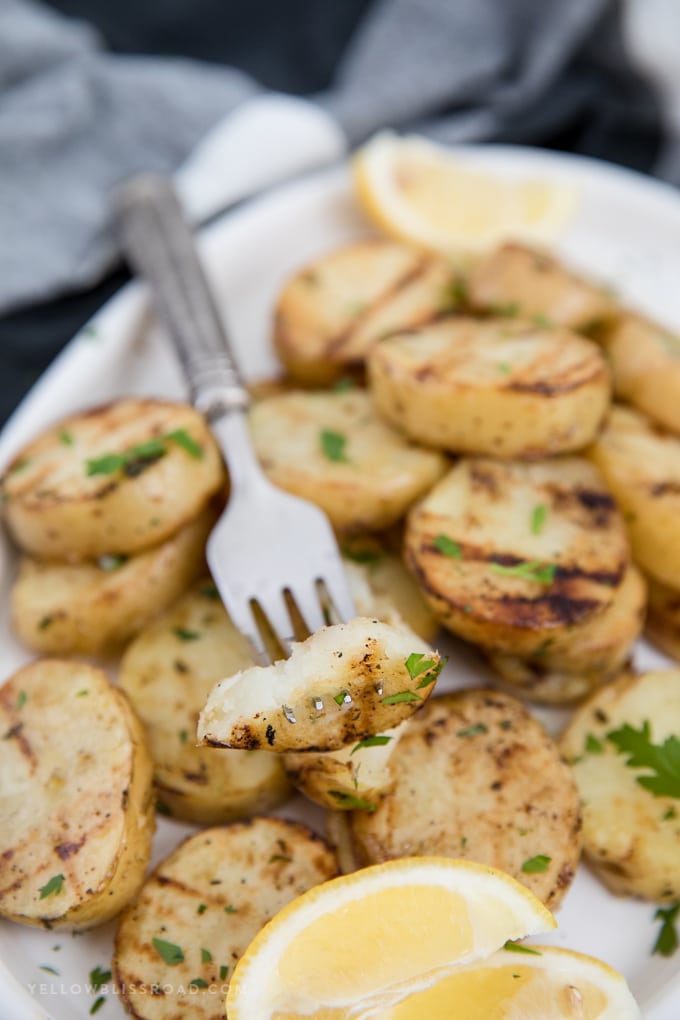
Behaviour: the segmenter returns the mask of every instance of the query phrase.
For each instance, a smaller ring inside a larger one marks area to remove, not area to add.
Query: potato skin
[[[233,821],[275,808],[288,798],[290,790],[280,757],[263,751],[220,750],[196,747],[196,727],[199,713],[213,686],[224,677],[253,664],[247,644],[231,623],[211,581],[207,577],[132,642],[122,658],[119,680],[144,725],[154,766],[154,783],[164,810],[186,821],[205,825]]]
[[[112,970],[126,1010],[140,1020],[223,1020],[225,992],[239,958],[263,925],[290,901],[308,889],[337,875],[337,860],[326,844],[303,824],[276,818],[257,818],[247,822],[204,830],[183,841],[150,875],[135,901],[123,912],[117,929]],[[154,946],[154,937],[181,947],[183,960],[168,965]],[[172,989],[163,995],[153,989],[158,987]],[[206,984],[191,988],[196,978]]]
[[[18,923],[77,931],[104,923],[119,912],[141,885],[150,855],[154,825],[151,764],[142,727],[124,695],[110,684],[104,672],[84,663],[45,659],[22,668],[0,690],[0,726],[7,739],[0,742],[0,764],[5,792],[0,808],[0,914]],[[62,891],[40,894],[52,877],[63,875]]]
[[[138,633],[180,596],[205,569],[205,543],[216,518],[215,512],[209,508],[164,543],[127,559],[118,566],[107,566],[111,559],[102,558],[103,567],[96,563],[64,564],[22,556],[18,574],[11,591],[11,612],[13,629],[21,641],[36,652],[54,655],[99,654],[115,649]]]
[[[552,324],[590,335],[615,318],[618,312],[616,304],[606,291],[580,276],[570,271],[547,253],[520,244],[509,243],[500,247],[479,263],[470,276],[468,287],[470,300],[473,306],[481,310],[500,311],[511,316],[517,314],[530,318],[546,319]]]
[[[466,858],[505,870],[527,886],[551,909],[557,908],[572,880],[580,857],[580,818],[577,791],[568,767],[561,761],[554,742],[523,706],[509,695],[487,690],[466,690],[433,698],[409,722],[390,762],[395,784],[373,812],[354,812],[348,817],[353,846],[361,866],[410,855],[440,855]],[[551,858],[543,871],[528,872],[521,867],[539,854]]]
[[[94,408],[61,421],[28,444],[8,466],[2,480],[5,520],[18,547],[41,558],[72,562],[119,554],[130,555],[166,540],[195,517],[224,484],[225,475],[218,449],[201,414],[187,405],[151,399],[129,398]],[[89,463],[163,439],[166,454],[155,458],[135,457],[125,469],[120,467],[103,474],[88,474]],[[200,456],[193,455],[177,442],[162,438],[174,433],[186,434],[200,450]]]
[[[284,285],[275,309],[274,344],[278,356],[292,378],[302,385],[325,385],[362,365],[367,352],[376,341],[393,330],[419,325],[438,315],[447,302],[453,272],[445,260],[424,254],[409,246],[392,241],[374,239],[351,244],[331,251],[300,270]]]
[[[567,330],[539,328],[531,322],[451,317],[416,330],[392,335],[373,347],[368,356],[368,380],[377,409],[389,423],[403,430],[411,439],[449,451],[509,458],[535,458],[579,449],[593,440],[609,405],[609,375],[606,362],[595,344]]]
[[[677,586],[680,572],[680,439],[659,431],[643,416],[628,408],[614,407],[602,433],[586,453],[600,471],[610,492],[620,506],[629,532],[633,556],[640,567],[655,579],[671,587]]]
[[[680,337],[644,316],[626,310],[599,340],[606,351],[611,369],[615,395],[650,417],[655,422],[676,434],[680,434]]]
[[[250,410],[250,424],[255,450],[266,473],[275,484],[318,505],[325,511],[335,528],[342,532],[364,532],[385,529],[401,518],[409,506],[433,485],[446,469],[446,459],[438,452],[417,447],[384,423],[377,414],[367,393],[360,390],[341,393],[290,393],[262,401]],[[322,439],[324,432],[334,433],[345,439],[344,448],[334,461],[324,450]]]
[[[581,625],[609,607],[629,565],[628,545],[621,516],[597,473],[587,461],[574,456],[535,462],[504,462],[481,458],[462,458],[447,475],[408,515],[405,536],[405,558],[430,606],[442,623],[456,634],[493,651],[529,657],[536,654],[547,639],[563,640],[574,626]],[[549,571],[542,582],[506,573],[528,563]],[[538,534],[531,525],[535,508],[543,508],[546,516]],[[435,544],[442,535],[452,543],[457,556],[449,555]]]
[[[568,704],[581,700],[618,674],[626,663],[645,622],[647,586],[641,573],[631,564],[615,593],[611,605],[592,619],[568,629],[561,638],[547,639],[543,646],[533,657],[526,659],[490,652],[486,657],[515,695],[540,704]]]
[[[582,800],[584,853],[592,868],[608,888],[618,894],[635,896],[659,902],[676,901],[680,896],[680,814],[677,810],[678,799],[656,796],[637,782],[637,776],[650,774],[647,769],[632,768],[626,764],[628,756],[620,753],[606,735],[627,724],[639,730],[644,722],[649,722],[653,744],[662,744],[667,737],[680,734],[680,671],[669,670],[648,673],[637,676],[625,675],[602,688],[577,711],[560,741],[562,753],[571,764]]]

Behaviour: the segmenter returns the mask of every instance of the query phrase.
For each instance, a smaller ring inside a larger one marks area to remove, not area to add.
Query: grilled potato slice
[[[592,619],[570,628],[562,638],[548,639],[532,658],[524,659],[508,655],[489,653],[488,660],[515,694],[543,704],[565,704],[582,699],[619,673],[626,662],[643,627],[646,609],[646,584],[640,572],[631,564],[609,607]]]
[[[130,557],[103,557],[96,563],[65,564],[22,556],[17,577],[11,592],[12,625],[17,635],[29,648],[40,653],[58,655],[102,653],[114,649],[131,638],[174,602],[205,569],[205,543],[216,517],[212,509],[205,509],[196,519],[160,545]]]
[[[251,433],[256,451],[266,473],[276,485],[317,504],[326,512],[334,526],[342,531],[370,531],[387,527],[402,517],[408,507],[444,473],[447,461],[440,453],[416,447],[383,422],[375,411],[369,396],[362,390],[340,393],[291,393],[260,402],[250,412]]]
[[[376,617],[388,623],[402,623],[426,642],[433,640],[439,629],[439,622],[429,608],[417,584],[401,559],[384,549],[372,553],[364,552],[364,561],[352,561],[344,549],[345,567],[354,604],[359,615]]]
[[[667,655],[676,661],[680,661],[680,589],[668,587],[649,577],[647,582],[649,595],[648,611],[645,632],[647,638]]]
[[[680,899],[680,812],[677,798],[680,791],[676,769],[673,789],[669,785],[672,772],[672,748],[667,744],[670,774],[646,765],[647,751],[651,761],[659,762],[659,750],[666,741],[680,741],[680,670],[649,672],[639,676],[626,675],[605,686],[577,711],[562,738],[561,750],[572,767],[582,800],[584,852],[595,872],[613,892],[663,902]],[[630,766],[634,749],[639,756],[636,767]]]
[[[160,802],[173,816],[201,824],[232,821],[274,808],[288,797],[289,787],[279,756],[259,751],[213,750],[196,746],[196,727],[199,713],[212,688],[219,680],[254,664],[247,645],[226,614],[213,583],[207,580],[198,583],[188,594],[130,645],[121,662],[120,682],[145,726],[154,765],[154,779]]]
[[[467,690],[433,698],[410,721],[390,760],[395,784],[373,812],[356,811],[348,817],[354,851],[361,866],[410,855],[436,855],[462,857],[502,869],[524,883],[551,909],[557,908],[573,877],[580,857],[580,823],[578,795],[573,778],[550,737],[522,705],[509,695],[487,690]]]
[[[224,471],[218,450],[202,416],[190,406],[152,399],[129,398],[86,411],[61,421],[26,446],[9,465],[2,480],[5,519],[18,546],[39,557],[71,562],[111,555],[130,555],[166,540],[195,517],[224,483]]]
[[[527,657],[537,654],[547,639],[564,639],[575,625],[584,623],[609,607],[629,565],[629,554],[623,522],[597,471],[584,459],[568,457],[528,463],[495,461],[481,458],[462,458],[444,479],[409,513],[405,538],[406,563],[419,581],[429,605],[452,632],[492,650]]]
[[[311,800],[331,810],[352,810],[356,809],[373,810],[380,797],[390,788],[392,781],[389,764],[397,742],[409,724],[407,720],[397,727],[335,751],[321,752],[306,751],[289,753],[284,756],[286,771],[294,786]]]
[[[660,432],[643,416],[627,408],[614,407],[603,431],[588,452],[588,456],[601,472],[608,487],[623,512],[630,536],[633,556],[640,566],[656,580],[674,588],[680,581],[680,439]]]
[[[74,930],[85,929],[109,920],[133,897],[142,882],[150,854],[153,824],[152,769],[142,728],[123,694],[112,686],[103,672],[85,663],[45,659],[19,670],[0,690],[0,729],[5,737],[0,742],[0,915],[24,924]]]
[[[151,874],[137,898],[121,916],[116,935],[112,970],[124,1006],[140,1020],[223,1020],[225,994],[235,966],[245,949],[265,923],[296,896],[337,874],[337,860],[323,841],[303,825],[275,818],[256,818],[249,822],[204,830],[182,842]]]
[[[436,316],[451,300],[452,270],[446,261],[393,241],[367,240],[334,250],[302,269],[285,285],[278,299],[275,315],[274,342],[277,353],[290,375],[303,384],[323,385],[363,363],[367,352],[376,341],[393,330],[419,325]]]
[[[443,664],[439,655],[409,632],[374,620],[358,617],[347,623],[323,628],[302,643],[293,644],[290,658],[266,667],[253,667],[218,683],[211,693],[199,718],[198,737],[205,744],[246,749],[261,748],[279,751],[333,751],[394,727],[407,718],[429,697]]]
[[[325,825],[325,838],[335,853],[341,874],[348,874],[359,869],[360,865],[357,860],[352,840],[350,826],[350,815],[345,811],[333,810],[326,812]]]
[[[502,246],[481,262],[472,273],[468,284],[469,298],[473,306],[479,309],[509,316],[520,315],[526,318],[536,318],[541,322],[569,328],[588,335],[596,333],[606,324],[616,317],[618,310],[615,302],[604,289],[570,271],[553,258],[545,253],[517,243],[509,243]]]
[[[391,423],[416,441],[451,451],[511,458],[533,458],[579,449],[593,440],[609,405],[609,374],[605,360],[596,344],[565,329],[541,328],[527,321],[449,317],[421,328],[389,337],[371,349],[367,361],[370,386],[377,410]]]
[[[680,337],[644,316],[626,311],[599,340],[607,352],[616,396],[633,405],[662,426],[675,433],[680,433]]]

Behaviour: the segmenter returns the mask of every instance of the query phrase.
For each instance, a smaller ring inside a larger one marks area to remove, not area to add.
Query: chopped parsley
[[[354,549],[343,547],[342,552],[343,557],[357,563],[367,565],[371,565],[380,561],[383,557],[381,553],[377,551],[368,550]]]
[[[374,803],[347,792],[336,790],[330,790],[329,795],[334,798],[340,808],[355,810],[367,810],[371,812],[377,810],[377,805]]]
[[[54,876],[43,886],[39,890],[41,900],[51,895],[57,895],[61,893],[63,889],[64,875],[60,873]]]
[[[237,907],[236,909],[233,905],[229,904],[224,907],[224,912],[228,914],[234,914],[238,912]]]
[[[677,810],[673,807],[669,807],[662,816],[662,820],[665,821],[669,820],[673,820],[677,818]]]
[[[108,572],[113,572],[127,562],[128,557],[124,555],[102,555],[97,561],[97,566],[102,570]]]
[[[224,981],[228,975],[229,969],[229,965],[221,965],[219,972],[220,980]]]
[[[211,953],[208,949],[202,948],[201,951],[201,959],[202,963],[208,963],[212,962],[213,958]]]
[[[466,282],[464,278],[457,276],[445,290],[444,295],[444,310],[453,310],[468,304],[469,300],[469,296]]]
[[[668,958],[674,954],[679,944],[676,922],[680,913],[680,902],[669,907],[657,909],[653,918],[662,922],[652,953]]]
[[[68,431],[63,429],[59,431],[58,436],[59,442],[66,446],[73,446],[75,442],[73,435]]]
[[[39,965],[39,969],[47,973],[51,974],[55,976],[60,976],[60,972],[55,968],[49,965]]]
[[[387,696],[382,699],[382,703],[388,705],[418,701],[422,700],[416,693],[408,690],[405,690],[394,694]]]
[[[202,915],[207,909],[207,905],[204,903],[200,903],[197,908],[197,914]]]
[[[444,534],[438,534],[433,542],[433,547],[444,555],[457,560],[462,559],[462,554],[461,545]]]
[[[90,971],[89,980],[93,991],[97,991],[111,980],[112,976],[111,970],[105,970],[97,966],[92,970]]]
[[[43,631],[47,629],[54,621],[54,617],[51,615],[46,615],[40,619],[37,625],[39,631]]]
[[[184,953],[180,946],[159,938],[153,937],[152,944],[165,963],[172,966],[176,965],[184,961]]]
[[[208,988],[208,984],[202,977],[198,977],[193,979],[189,982],[189,986],[195,988]]]
[[[183,626],[173,626],[173,632],[179,640],[186,642],[197,640],[201,637],[200,632],[182,627]]]
[[[168,804],[164,801],[157,798],[155,806],[156,811],[161,815],[167,817],[172,817],[172,810]]]
[[[217,588],[214,584],[208,584],[203,586],[199,589],[199,593],[203,596],[210,599],[215,601],[219,601],[220,597],[219,592]]]
[[[340,706],[344,704],[347,699],[351,699],[348,691],[344,690],[333,696],[333,700]]]
[[[24,707],[28,699],[27,691],[21,690],[17,697],[16,706],[16,710],[19,711]]]
[[[457,736],[462,737],[468,737],[485,734],[488,732],[488,727],[483,723],[478,723],[457,731]]]
[[[179,731],[179,739],[182,744],[186,744],[188,739],[188,729],[183,729]]]
[[[499,363],[497,367],[499,371],[504,375],[509,375],[512,371],[512,366],[507,363]]]
[[[543,504],[538,504],[533,508],[531,518],[531,533],[538,536],[542,531],[546,522],[548,514],[547,507]]]
[[[179,429],[170,432],[165,435],[166,440],[179,446],[194,459],[202,459],[204,455],[203,448],[183,429]]]
[[[332,391],[336,393],[344,393],[353,390],[356,386],[354,380],[350,377],[342,377],[333,384]]]
[[[649,721],[645,720],[639,730],[626,723],[622,727],[607,734],[607,739],[615,745],[619,753],[628,755],[626,765],[632,768],[647,768],[651,770],[651,774],[636,776],[636,782],[655,796],[680,799],[680,739],[674,735],[670,736],[661,744],[654,744],[651,739],[651,730]]]
[[[540,951],[512,940],[507,940],[502,948],[508,951],[533,955],[542,955]]]
[[[524,861],[521,867],[521,871],[526,874],[531,874],[542,873],[547,871],[552,859],[549,855],[539,854]]]
[[[517,302],[508,302],[493,306],[492,313],[497,316],[506,317],[515,317],[519,315],[520,307]]]
[[[584,750],[589,753],[594,754],[600,754],[604,752],[604,745],[599,739],[592,734],[588,733],[585,740]]]
[[[533,317],[533,323],[536,327],[541,328],[551,328],[553,324],[551,320],[547,316],[543,314],[538,314]]]
[[[320,443],[322,451],[327,458],[332,461],[342,463],[348,463],[349,459],[346,454],[345,449],[347,441],[346,436],[336,431],[328,429],[322,429],[320,433]]]
[[[97,998],[93,1003],[89,1011],[89,1015],[92,1016],[96,1014],[106,1001],[106,997],[102,995]]]
[[[377,746],[383,746],[389,743],[392,739],[392,737],[388,735],[374,735],[363,739],[356,744],[352,750],[351,754],[353,754],[361,749]]]
[[[553,583],[557,569],[554,564],[544,564],[537,560],[527,562],[521,562],[512,566],[508,566],[495,562],[490,564],[490,569],[495,573],[505,576],[515,577],[532,582],[548,585]]]
[[[76,693],[76,697],[83,697],[88,695],[90,690],[86,689],[81,689]]]
[[[122,470],[130,477],[138,475],[149,466],[167,453],[168,445],[172,443],[179,446],[192,457],[199,459],[203,457],[203,450],[182,428],[161,436],[153,437],[122,452],[105,454],[98,458],[86,460],[86,473],[88,477],[98,475],[110,475]]]

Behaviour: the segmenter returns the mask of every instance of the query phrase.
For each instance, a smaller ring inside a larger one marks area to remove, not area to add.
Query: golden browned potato
[[[350,815],[345,811],[331,810],[326,812],[325,823],[325,838],[335,853],[341,874],[348,874],[357,870],[361,866],[357,860],[352,841],[350,826]]]
[[[352,559],[358,552],[350,554],[344,548],[345,567],[354,604],[359,615],[376,617],[388,623],[401,622],[426,642],[433,640],[439,629],[439,622],[429,608],[416,582],[400,558],[383,548],[369,554],[366,550],[361,560]]]
[[[680,670],[667,670],[634,676],[626,675],[602,688],[577,711],[561,740],[561,750],[572,767],[582,800],[584,852],[594,871],[613,892],[663,902],[680,899],[680,821],[680,778],[677,767],[680,738]]]
[[[539,327],[530,321],[484,320],[453,316],[415,330],[394,334],[372,348],[368,357],[369,383],[376,407],[386,420],[417,441],[451,451],[511,458],[534,458],[579,449],[593,440],[609,405],[609,373],[604,359],[596,344],[565,329]]]
[[[39,557],[71,562],[113,555],[130,555],[166,540],[195,517],[224,483],[224,471],[218,449],[202,416],[190,406],[152,399],[129,398],[88,410],[59,422],[24,447],[7,468],[2,480],[5,519],[18,546]]]
[[[149,860],[153,830],[152,770],[143,730],[124,695],[110,684],[104,672],[84,663],[45,659],[22,668],[0,690],[0,776],[0,914],[14,921],[30,925],[79,930],[103,923],[117,914],[139,889]]]
[[[649,577],[647,582],[649,595],[648,611],[645,632],[646,637],[667,655],[676,661],[680,661],[680,588],[671,588]]]
[[[205,543],[215,520],[215,513],[208,507],[196,519],[160,545],[132,556],[104,556],[98,562],[73,564],[38,560],[29,556],[22,557],[11,595],[12,625],[18,637],[32,650],[45,654],[97,654],[113,649],[131,638],[174,602],[205,569]]]
[[[440,453],[415,446],[383,422],[377,414],[367,393],[356,390],[342,393],[289,393],[260,402],[250,412],[251,432],[256,452],[266,473],[275,484],[318,505],[326,512],[334,526],[341,531],[381,530],[400,519],[411,504],[432,486],[445,470],[447,461]]]
[[[614,407],[603,431],[588,452],[590,458],[600,471],[609,490],[621,508],[629,531],[633,555],[638,564],[655,579],[672,587],[680,581],[680,439],[657,430],[645,417],[634,411],[623,407]]]
[[[195,746],[198,715],[213,686],[222,679],[254,664],[247,643],[231,623],[212,583],[205,579],[135,640],[126,651],[120,667],[120,682],[145,726],[154,766],[154,781],[162,807],[176,817],[201,824],[232,821],[276,807],[290,794],[280,756],[263,751],[214,750]]]
[[[410,721],[391,758],[394,786],[373,811],[352,812],[349,824],[354,851],[361,866],[410,855],[438,855],[466,858],[504,870],[526,885],[549,907],[555,910],[572,881],[580,856],[580,823],[578,793],[568,767],[562,762],[554,742],[523,706],[511,696],[488,690],[467,690],[433,698]]]
[[[582,699],[619,673],[628,660],[634,643],[642,631],[645,619],[647,586],[640,572],[631,564],[617,590],[609,607],[586,622],[568,629],[561,638],[548,638],[531,658],[524,659],[506,654],[488,652],[489,661],[513,692],[534,702],[548,704],[565,704]]]
[[[199,718],[198,737],[204,744],[245,749],[268,748],[277,751],[322,751],[337,750],[394,727],[411,715],[429,697],[443,664],[440,655],[407,630],[358,616],[348,623],[323,628],[305,641],[293,645],[290,657],[266,667],[258,666],[247,669],[215,685]]]
[[[502,246],[481,262],[472,273],[468,284],[470,302],[479,309],[509,316],[519,315],[588,334],[597,333],[602,326],[616,317],[618,310],[611,296],[602,288],[570,271],[546,253],[515,243],[509,243]]]
[[[607,353],[612,374],[612,379],[616,396],[629,403],[672,432],[680,434],[680,337],[644,316],[627,311],[599,339]]]
[[[291,376],[303,384],[323,385],[362,364],[370,347],[389,332],[421,324],[435,317],[452,301],[451,290],[453,272],[446,261],[396,242],[376,239],[353,243],[330,252],[302,269],[287,282],[278,299],[275,315],[274,344],[279,357]]]
[[[184,841],[153,871],[138,896],[121,917],[116,934],[113,967],[114,976],[124,1007],[140,1020],[223,1020],[225,993],[238,960],[263,925],[296,896],[337,874],[337,859],[324,842],[304,825],[275,818],[257,818],[249,822],[204,830]]]
[[[621,517],[595,468],[585,459],[566,457],[534,462],[505,462],[479,458],[462,458],[449,474],[409,513],[405,538],[405,560],[420,584],[430,606],[448,628],[460,636],[494,651],[527,657],[537,654],[547,639],[567,639],[570,629],[584,624],[609,607],[630,563],[627,541]]]

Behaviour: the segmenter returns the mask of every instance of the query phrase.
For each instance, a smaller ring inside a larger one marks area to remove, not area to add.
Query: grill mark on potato
[[[597,364],[588,371],[584,371],[584,368],[590,368],[593,364],[592,359],[571,366],[568,372],[564,372],[561,378],[557,376],[553,376],[552,380],[542,379],[532,381],[519,378],[511,378],[504,384],[505,388],[515,392],[537,394],[548,398],[573,391],[581,388],[586,385],[597,382],[607,373],[604,365]]]
[[[58,857],[64,861],[71,857],[79,851],[85,843],[87,839],[87,834],[83,834],[78,841],[70,841],[57,844],[54,849]]]
[[[555,566],[555,578],[553,584],[563,581],[582,580],[591,581],[610,587],[616,587],[622,580],[627,567],[626,563],[622,562],[616,571],[591,571],[582,569],[576,565],[562,564],[549,564]],[[455,560],[459,565],[465,562],[494,564],[511,567],[526,563],[526,558],[509,553],[503,553],[497,552],[487,553],[483,550],[457,542],[461,555]],[[436,547],[432,542],[424,541],[421,545],[420,550],[422,554],[430,554],[446,558],[446,554]]]
[[[674,496],[680,494],[680,482],[676,481],[663,481],[650,486],[650,493],[652,497],[660,497],[668,495],[672,495]]]

